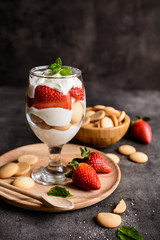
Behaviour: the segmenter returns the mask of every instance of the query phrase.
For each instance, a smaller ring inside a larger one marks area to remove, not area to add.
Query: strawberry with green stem
[[[142,117],[137,116],[138,120],[136,121],[132,121],[131,126],[131,132],[134,137],[142,142],[146,143],[150,143],[152,140],[152,131],[150,125],[145,121],[149,121],[151,119],[147,117],[140,118]]]
[[[78,162],[73,166],[73,170],[66,174],[66,177],[71,177],[74,185],[75,185],[83,189],[88,190],[99,190],[101,187],[101,183],[97,174],[93,167],[92,167],[86,163],[78,163]]]
[[[111,167],[105,160],[100,153],[96,152],[90,152],[90,150],[85,147],[84,149],[82,148],[80,148],[81,152],[81,156],[84,158],[75,158],[69,163],[74,164],[84,162],[89,164],[90,165],[95,169],[97,173],[108,173],[112,172],[112,168]]]

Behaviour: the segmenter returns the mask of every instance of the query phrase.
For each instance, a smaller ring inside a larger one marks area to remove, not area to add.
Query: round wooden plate
[[[75,186],[71,183],[67,183],[65,186],[70,192],[74,196],[69,198],[74,202],[74,208],[71,210],[74,210],[90,206],[101,201],[107,197],[115,190],[118,185],[120,181],[121,175],[120,169],[116,163],[115,163],[103,153],[90,147],[90,151],[96,151],[101,153],[105,159],[112,167],[112,172],[108,174],[98,174],[102,185],[100,190],[90,191],[83,190]],[[38,166],[44,165],[45,167],[48,163],[49,153],[46,145],[42,143],[39,144],[36,144],[24,146],[18,148],[10,151],[6,153],[0,157],[0,166],[1,166],[9,162],[16,162],[18,157],[23,154],[33,154],[37,155],[39,159],[37,163],[33,167],[32,165],[31,171],[24,176],[30,176],[32,169]],[[0,186],[0,197],[5,201],[13,205],[23,208],[37,211],[54,212],[62,211],[66,211],[65,209],[49,208],[45,206],[38,201],[33,199],[11,191]],[[61,157],[63,162],[66,166],[71,159],[76,157],[80,157],[80,145],[71,144],[67,144],[63,146]],[[35,187],[29,190],[25,190],[39,194],[43,193],[47,193],[52,186],[46,186],[35,183]],[[7,179],[2,179],[0,180],[11,184],[15,177],[12,177]]]

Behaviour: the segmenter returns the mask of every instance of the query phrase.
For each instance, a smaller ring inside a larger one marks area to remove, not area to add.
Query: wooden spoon
[[[25,190],[18,188],[14,186],[1,181],[0,182],[0,186],[4,187],[5,188],[24,195],[30,197],[39,201],[45,205],[49,207],[55,207],[59,208],[68,209],[68,210],[73,208],[74,206],[73,202],[70,200],[59,197],[49,196],[48,195],[44,193],[45,194],[40,195],[25,191]]]

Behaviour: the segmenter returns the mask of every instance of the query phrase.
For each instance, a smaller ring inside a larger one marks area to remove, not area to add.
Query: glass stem
[[[54,174],[57,173],[55,174],[60,174],[64,173],[65,170],[61,162],[60,157],[61,152],[63,145],[59,145],[61,146],[51,147],[49,147],[49,151],[50,155],[49,160],[49,165],[47,166],[47,170],[52,173]]]

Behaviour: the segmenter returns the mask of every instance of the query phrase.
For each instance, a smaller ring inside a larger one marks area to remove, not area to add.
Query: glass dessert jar
[[[80,70],[76,68],[70,67],[72,71],[72,75],[63,76],[58,73],[54,74],[52,72],[47,66],[38,66],[30,70],[29,81],[26,93],[26,115],[28,123],[35,134],[40,140],[48,145],[50,155],[49,159],[49,163],[46,167],[42,166],[32,171],[32,178],[38,183],[46,185],[59,184],[65,184],[68,180],[65,176],[67,169],[62,163],[60,157],[62,146],[72,139],[78,131],[83,121],[86,105],[85,91],[82,78],[82,74]],[[63,65],[62,69],[66,67]]]

